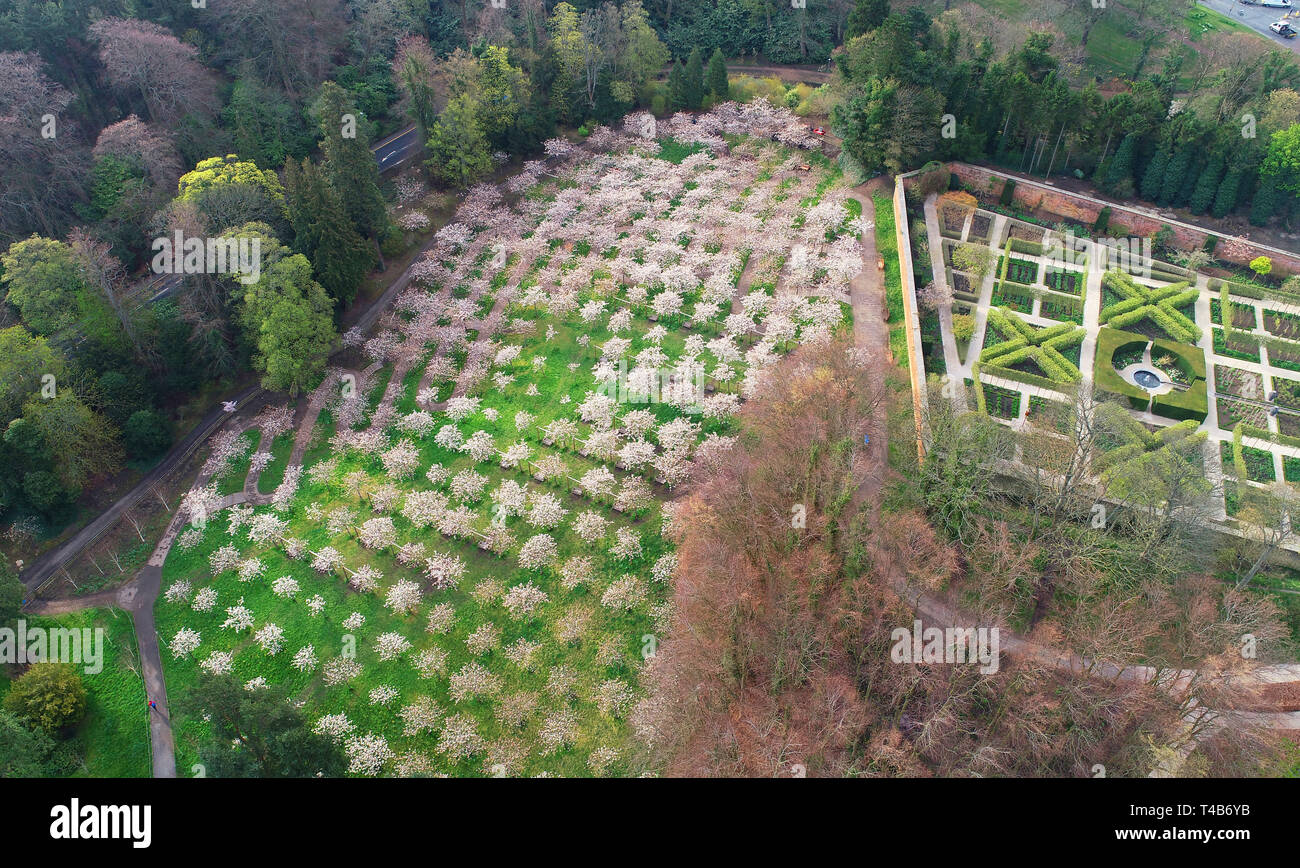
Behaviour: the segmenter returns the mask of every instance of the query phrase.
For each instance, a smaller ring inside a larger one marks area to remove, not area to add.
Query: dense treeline
[[[389,217],[370,143],[414,120],[427,144],[430,175],[448,187],[465,187],[488,175],[508,155],[533,156],[560,125],[612,121],[633,107],[655,104],[662,110],[702,106],[706,91],[701,54],[690,55],[675,91],[653,81],[671,59],[641,3],[464,5],[411,1],[236,0],[202,9],[168,2],[71,2],[55,5],[18,1],[0,16],[0,236],[8,248],[0,258],[7,393],[0,415],[5,463],[17,471],[0,482],[0,506],[10,520],[34,515],[55,526],[67,520],[86,482],[133,459],[150,459],[172,440],[166,409],[204,385],[255,371],[268,388],[296,393],[317,381],[336,334],[338,316],[352,303],[365,275],[409,241]],[[201,253],[184,273],[142,289],[140,277],[159,270],[160,242],[227,242],[253,252],[256,267],[245,274],[214,270]],[[715,52],[711,69],[726,91],[722,54]]]
[[[1165,54],[1159,67],[1119,92],[1104,94],[1094,79],[1083,82],[1051,32],[1028,32],[1001,56],[994,46],[1005,39],[996,22],[967,10],[944,13],[934,20],[916,7],[901,15],[876,0],[862,0],[872,14],[854,18],[844,50],[836,56],[841,99],[832,116],[846,138],[846,149],[867,171],[907,169],[930,157],[986,160],[1043,176],[1068,171],[1093,179],[1104,191],[1122,197],[1138,195],[1158,204],[1221,217],[1240,209],[1255,226],[1296,215],[1300,180],[1300,71],[1293,54],[1246,33],[1218,36],[1212,64],[1182,47]]]

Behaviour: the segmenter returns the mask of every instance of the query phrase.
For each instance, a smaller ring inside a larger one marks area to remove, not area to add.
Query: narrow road
[[[65,542],[36,558],[19,576],[31,594],[66,563],[76,557],[133,506],[159,481],[179,464],[185,461],[229,418],[232,411],[226,409],[223,401],[218,401],[193,430],[179,443],[125,495]],[[247,386],[228,399],[239,411],[264,392],[260,386]]]
[[[861,204],[863,218],[873,220],[873,228],[864,232],[860,237],[864,267],[850,282],[850,302],[853,313],[854,342],[865,358],[865,364],[874,386],[883,392],[892,360],[889,347],[889,327],[885,320],[885,289],[882,271],[877,268],[878,255],[874,226],[874,193],[891,188],[892,178],[879,177],[852,189],[850,196]],[[870,444],[864,450],[869,465],[867,475],[853,497],[854,512],[861,509],[864,503],[869,503],[873,523],[879,518],[880,492],[888,467],[888,444],[887,401],[882,398],[869,425]]]
[[[1269,30],[1269,24],[1279,20],[1287,20],[1294,29],[1300,30],[1300,17],[1296,17],[1293,9],[1269,7],[1257,3],[1247,4],[1237,0],[1197,0],[1197,5],[1212,9],[1230,18],[1236,23],[1250,28],[1275,44],[1276,48],[1289,49],[1293,52],[1300,53],[1300,37],[1285,39]],[[1211,39],[1217,37],[1222,31],[1212,31],[1203,35],[1201,39]]]
[[[388,171],[399,166],[420,150],[422,146],[421,138],[417,126],[413,125],[371,147],[374,154],[381,173]]]

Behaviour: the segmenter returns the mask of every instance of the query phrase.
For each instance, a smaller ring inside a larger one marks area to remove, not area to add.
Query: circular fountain
[[[1144,368],[1140,368],[1133,371],[1131,375],[1135,384],[1148,391],[1153,392],[1159,390],[1164,383],[1164,381],[1158,373],[1152,370]]]

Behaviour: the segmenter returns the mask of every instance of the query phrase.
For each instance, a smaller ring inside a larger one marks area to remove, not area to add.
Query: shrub
[[[923,195],[940,194],[948,191],[951,181],[951,177],[946,167],[936,161],[932,161],[924,166],[918,179],[918,187]]]
[[[133,458],[146,459],[157,455],[166,450],[171,443],[172,437],[169,426],[160,414],[151,410],[138,410],[129,417],[123,427],[123,444],[128,454]]]
[[[1000,194],[999,201],[1002,206],[1008,207],[1012,204],[1016,187],[1016,182],[1012,179],[1007,179],[1004,184]]]
[[[35,663],[21,676],[13,682],[4,702],[4,709],[33,727],[52,734],[78,722],[85,713],[87,693],[81,677],[70,663]]]
[[[1269,275],[1272,270],[1272,262],[1270,258],[1266,256],[1260,256],[1251,260],[1249,264],[1250,269],[1261,276]]]
[[[1093,225],[1093,231],[1094,235],[1103,235],[1108,232],[1109,224],[1109,220],[1113,210],[1108,206],[1104,206],[1099,213]]]
[[[971,274],[981,281],[987,274],[992,262],[992,253],[986,246],[967,243],[960,243],[953,248],[952,257],[953,267]]]
[[[952,321],[952,327],[954,338],[959,341],[966,342],[972,339],[975,329],[975,319],[973,315],[967,314],[958,314],[953,316]]]

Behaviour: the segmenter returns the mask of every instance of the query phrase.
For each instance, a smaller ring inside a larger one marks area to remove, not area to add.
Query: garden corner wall
[[[1217,249],[1215,254],[1218,258],[1244,265],[1257,256],[1264,255],[1272,259],[1275,269],[1293,274],[1300,273],[1300,254],[1261,244],[1235,236],[1230,236],[1172,219],[1164,219],[1129,206],[1063,190],[1041,182],[975,165],[952,161],[947,168],[967,187],[996,197],[1000,195],[1006,180],[1011,179],[1017,183],[1012,198],[1016,205],[1029,211],[1040,210],[1065,219],[1089,225],[1094,223],[1103,208],[1110,207],[1109,224],[1113,229],[1148,238],[1166,226],[1173,231],[1176,245],[1189,249],[1200,247],[1211,235],[1223,240],[1234,239],[1245,247],[1240,251]]]

